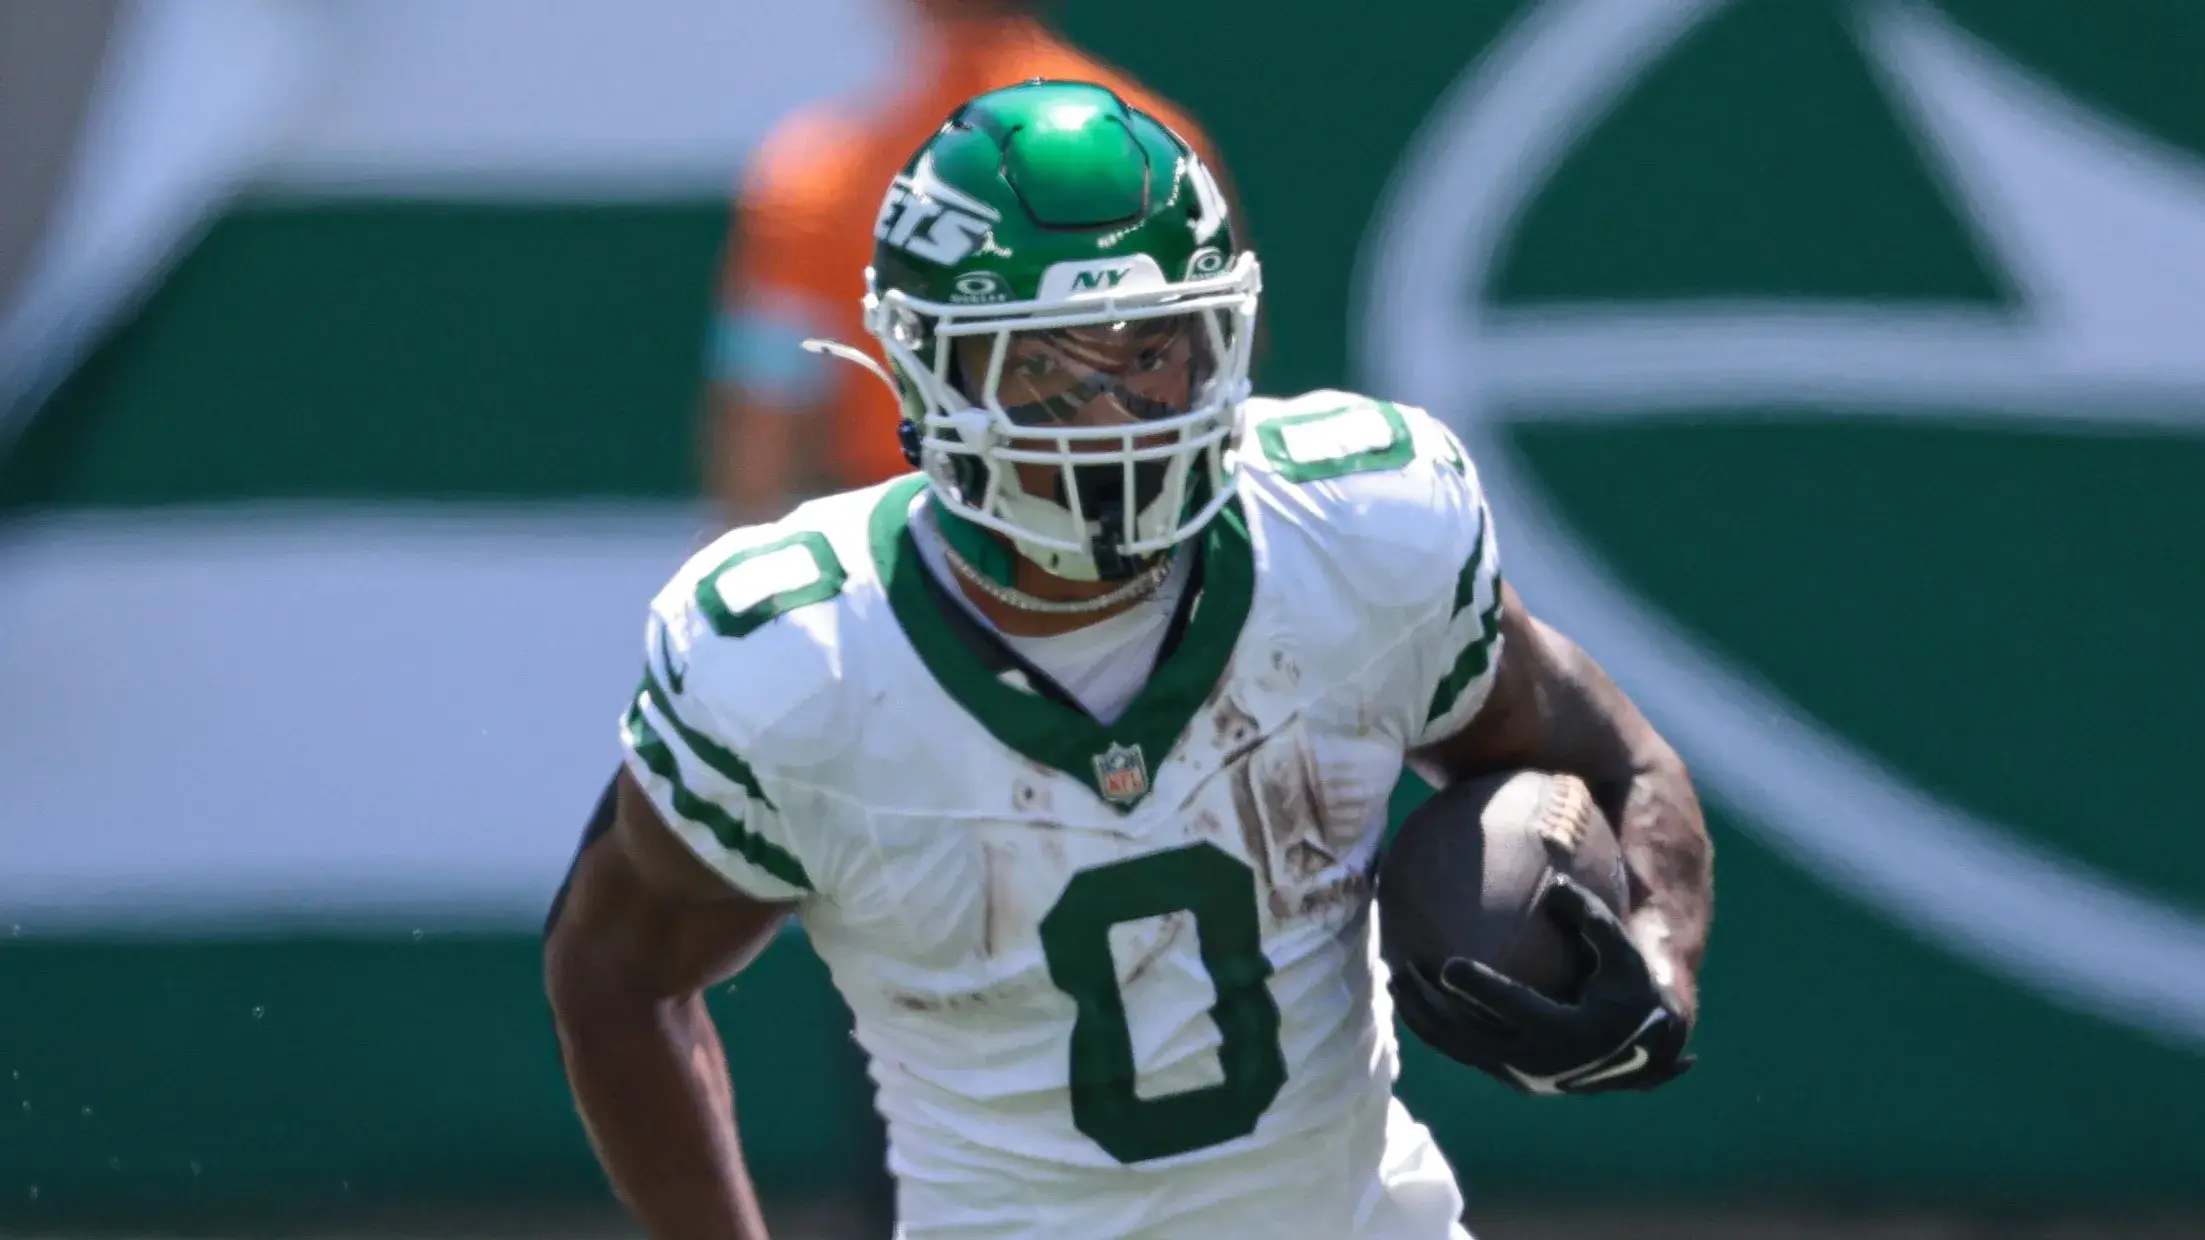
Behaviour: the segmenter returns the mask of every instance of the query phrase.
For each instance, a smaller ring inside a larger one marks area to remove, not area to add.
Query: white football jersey
[[[1390,1098],[1397,1060],[1371,908],[1372,876],[1405,750],[1461,727],[1484,701],[1498,654],[1498,553],[1474,471],[1452,434],[1422,411],[1327,391],[1248,404],[1236,499],[1205,531],[1177,630],[1140,695],[1107,727],[1049,691],[954,604],[918,555],[910,520],[926,489],[919,475],[806,504],[780,523],[731,532],[694,558],[653,603],[644,683],[622,725],[630,767],[680,837],[733,885],[759,898],[790,902],[853,1012],[889,1128],[901,1231],[907,1237],[1357,1236],[1436,1240],[1459,1234],[1460,1193],[1428,1135]]]

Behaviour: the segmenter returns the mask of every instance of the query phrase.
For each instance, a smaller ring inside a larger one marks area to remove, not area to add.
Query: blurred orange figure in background
[[[737,524],[771,521],[808,493],[862,486],[909,471],[894,432],[900,412],[890,390],[859,368],[805,352],[800,340],[821,335],[875,351],[861,324],[862,274],[871,261],[874,222],[889,184],[915,150],[969,97],[1033,77],[1101,83],[1171,127],[1200,152],[1222,184],[1227,181],[1210,141],[1172,104],[1071,46],[1038,18],[1036,0],[907,0],[918,17],[919,45],[898,60],[914,67],[883,103],[865,108],[837,101],[800,111],[773,130],[747,171],[739,195],[712,350],[710,403],[703,446],[708,482],[728,519]]]

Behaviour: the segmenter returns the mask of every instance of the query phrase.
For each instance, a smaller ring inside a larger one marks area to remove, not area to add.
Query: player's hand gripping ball
[[[1629,900],[1626,873],[1617,836],[1583,783],[1573,776],[1519,770],[1449,786],[1405,818],[1382,862],[1376,895],[1394,1002],[1410,1032],[1438,1051],[1527,1093],[1552,1094],[1651,1089],[1687,1071],[1694,1059],[1682,1053],[1690,1031],[1676,998],[1657,979],[1617,916]]]

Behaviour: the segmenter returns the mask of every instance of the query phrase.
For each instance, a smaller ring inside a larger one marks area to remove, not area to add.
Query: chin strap
[[[900,407],[904,396],[889,374],[875,358],[862,350],[839,341],[821,338],[806,338],[800,346],[809,353],[832,358],[860,366],[887,386]],[[920,468],[922,461],[918,427],[906,416],[898,421],[899,445],[908,464],[914,468]]]
[[[842,342],[823,338],[807,338],[801,342],[801,347],[810,353],[830,357],[862,367],[881,381],[901,402],[901,393],[889,373],[874,357],[860,349]]]

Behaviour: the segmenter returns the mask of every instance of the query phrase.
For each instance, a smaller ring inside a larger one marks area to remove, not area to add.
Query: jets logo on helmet
[[[910,174],[898,177],[891,186],[876,221],[875,239],[939,264],[955,264],[973,254],[999,214],[993,208],[940,182],[923,159]]]

